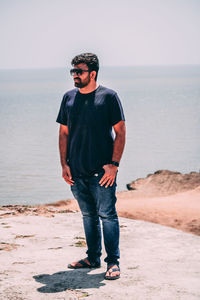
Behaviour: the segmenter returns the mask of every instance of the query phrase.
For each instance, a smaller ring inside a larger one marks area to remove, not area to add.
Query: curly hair
[[[95,81],[96,79],[97,81],[97,77],[99,69],[99,62],[98,58],[95,54],[91,53],[83,53],[81,54],[76,56],[72,59],[71,64],[72,66],[77,65],[81,63],[83,63],[87,65],[89,70],[92,71],[96,71]]]

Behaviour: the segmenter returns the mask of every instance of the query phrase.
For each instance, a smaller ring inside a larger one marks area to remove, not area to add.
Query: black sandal
[[[92,263],[89,264],[82,259],[78,261],[77,263],[78,265],[78,263],[82,265],[80,266],[73,266],[70,264],[68,264],[68,268],[73,269],[88,268],[100,268],[100,264]]]
[[[117,268],[112,268],[112,266],[110,266],[107,268],[107,272],[105,274],[104,278],[107,280],[114,280],[120,278],[120,274],[115,276],[111,276],[111,273],[114,272],[119,271],[120,273],[120,268],[119,267]],[[107,277],[106,274],[109,270],[109,274]]]

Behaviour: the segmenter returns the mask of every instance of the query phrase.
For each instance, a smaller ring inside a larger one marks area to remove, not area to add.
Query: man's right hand
[[[70,168],[67,164],[63,166],[62,169],[62,176],[66,182],[70,185],[73,185],[74,183],[74,181],[72,179]]]

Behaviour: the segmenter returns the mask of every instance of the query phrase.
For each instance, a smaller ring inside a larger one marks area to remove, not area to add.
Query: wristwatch
[[[111,164],[117,167],[119,167],[119,162],[115,161],[111,161]]]

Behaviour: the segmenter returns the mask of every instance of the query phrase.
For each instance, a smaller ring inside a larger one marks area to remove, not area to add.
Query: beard
[[[90,77],[89,76],[84,80],[83,81],[78,77],[74,78],[74,83],[75,87],[82,88],[86,87],[90,82]],[[76,78],[76,82],[75,80]]]

